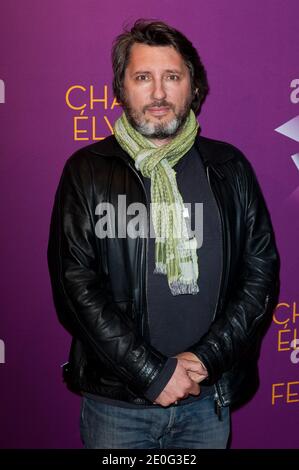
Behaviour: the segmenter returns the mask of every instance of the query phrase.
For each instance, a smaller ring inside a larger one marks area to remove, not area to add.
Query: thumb
[[[202,375],[197,372],[187,371],[189,372],[187,372],[190,379],[197,383],[199,383],[203,381],[206,377],[205,375]]]
[[[185,369],[190,371],[199,372],[203,369],[202,368],[201,364],[197,361],[188,360],[182,359],[182,364]]]

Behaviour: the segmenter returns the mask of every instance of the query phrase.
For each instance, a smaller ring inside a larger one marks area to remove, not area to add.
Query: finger
[[[194,395],[196,396],[200,394],[200,388],[198,384],[197,383],[193,383],[195,384],[190,388],[189,393],[189,394]]]
[[[200,373],[202,372],[202,367],[200,363],[196,361],[188,360],[184,360],[186,359],[180,361],[182,361],[183,368],[184,366],[186,370],[188,370]]]
[[[188,371],[187,373],[190,379],[194,381],[195,382],[199,383],[204,380],[206,379],[206,375],[200,374],[196,372]]]
[[[198,383],[202,381],[203,380],[203,376],[195,372],[193,372],[189,371],[188,374],[189,378],[195,382]]]

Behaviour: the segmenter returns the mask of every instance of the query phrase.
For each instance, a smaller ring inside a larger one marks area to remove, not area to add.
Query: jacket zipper
[[[223,216],[220,207],[219,201],[217,196],[212,187],[210,180],[210,168],[207,164],[206,169],[207,179],[211,190],[218,208],[218,212],[219,214],[222,231],[222,261],[221,278],[218,287],[217,298],[216,302],[213,316],[212,321],[214,321],[218,310],[220,295],[223,287],[224,271],[224,265],[225,267],[224,258],[225,249],[224,236],[225,236],[224,227]],[[214,385],[215,393],[214,397],[215,399],[215,412],[217,415],[219,420],[222,420],[221,407],[224,406],[224,402],[218,382]]]
[[[148,240],[150,232],[150,209],[146,192],[144,184],[141,180],[141,177],[140,179],[144,192],[146,200],[147,212],[147,235],[145,241],[146,246],[145,253],[145,275],[143,275],[143,279],[144,279],[143,285],[145,301],[145,310],[143,316],[145,317],[145,321],[141,324],[143,325],[142,334],[146,337],[145,333],[144,324],[145,323],[146,323],[147,331],[146,329],[148,342],[150,343],[150,332],[148,314],[148,300],[147,295],[148,273],[148,248],[149,240]]]
[[[133,166],[129,164],[130,168],[133,170],[140,182],[144,192],[146,202],[147,210],[147,235],[145,239],[146,248],[145,251],[145,276],[143,270],[142,285],[142,289],[141,300],[143,297],[143,292],[145,299],[145,313],[143,304],[142,307],[143,314],[141,317],[141,333],[143,337],[148,339],[150,343],[150,333],[148,317],[148,304],[147,293],[148,271],[147,267],[148,261],[148,238],[150,227],[150,222],[149,207],[147,195],[145,187],[143,182],[140,176]],[[145,331],[145,324],[146,322],[147,331]],[[143,268],[143,263],[142,266]],[[147,337],[146,335],[147,332]]]

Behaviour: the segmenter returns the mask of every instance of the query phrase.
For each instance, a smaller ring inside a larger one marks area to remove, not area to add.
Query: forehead
[[[128,64],[127,66],[130,70],[139,69],[140,67],[145,68],[148,70],[154,69],[158,67],[167,69],[174,68],[179,68],[182,72],[187,68],[185,64],[182,56],[176,51],[174,47],[170,46],[151,46],[143,44],[135,43],[131,46],[130,54]]]

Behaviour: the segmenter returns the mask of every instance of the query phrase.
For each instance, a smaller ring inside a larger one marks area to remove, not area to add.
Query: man
[[[230,431],[230,408],[241,404],[252,396],[258,385],[257,360],[260,341],[276,299],[278,282],[278,257],[269,215],[253,171],[243,154],[232,145],[200,136],[196,117],[208,92],[206,73],[196,50],[184,35],[162,22],[138,20],[130,31],[126,31],[117,38],[113,47],[114,92],[124,111],[115,124],[114,135],[79,150],[66,162],[56,195],[51,224],[48,257],[54,300],[60,321],[73,337],[69,361],[64,367],[64,378],[71,390],[81,393],[81,437],[86,448],[226,448]],[[203,206],[203,239],[192,231],[198,202]],[[130,236],[128,228],[134,224],[135,208],[141,205],[148,211]],[[148,231],[153,224],[154,238]]]

